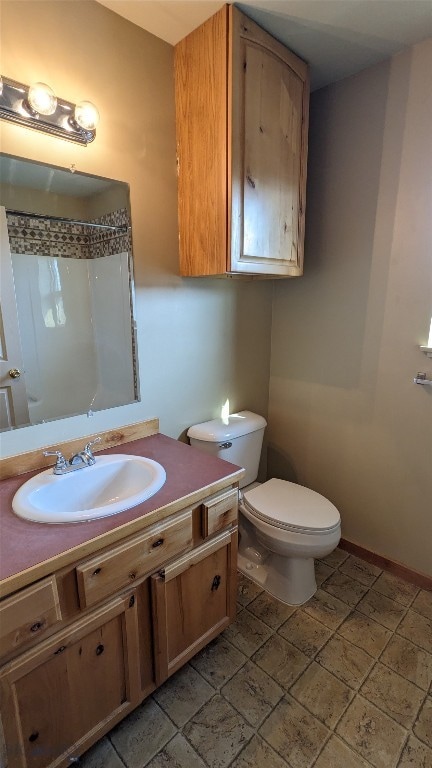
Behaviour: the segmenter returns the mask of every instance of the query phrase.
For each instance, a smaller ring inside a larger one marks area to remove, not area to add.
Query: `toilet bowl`
[[[245,468],[245,477],[240,485],[239,528],[240,533],[238,563],[239,570],[281,601],[291,605],[300,605],[310,599],[317,589],[314,567],[314,558],[323,558],[339,544],[341,533],[340,513],[329,500],[309,488],[281,479],[273,478],[261,484],[256,482],[263,437],[266,421],[260,416],[248,411],[243,411],[223,419],[216,419],[193,426],[187,431],[191,445]]]
[[[339,542],[341,533],[340,516],[334,505],[318,493],[299,485],[279,479],[272,479],[261,485],[255,483],[242,490],[239,508],[240,515],[239,524],[240,535],[238,563],[239,570],[281,601],[291,605],[300,605],[310,599],[317,589],[315,577],[314,558],[321,558],[332,552]]]

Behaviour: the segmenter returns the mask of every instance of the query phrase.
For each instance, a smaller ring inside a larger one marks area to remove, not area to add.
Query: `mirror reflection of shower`
[[[1,233],[0,326],[0,430],[7,430],[79,414],[91,415],[94,411],[129,404],[139,400],[138,358],[134,312],[134,290],[129,187],[127,183],[81,173],[72,168],[64,169],[0,153],[0,215]]]
[[[129,292],[128,253],[119,253],[95,259],[76,259],[28,254],[11,254],[30,419],[30,423],[34,424],[69,415],[113,407],[134,401],[134,390]]]

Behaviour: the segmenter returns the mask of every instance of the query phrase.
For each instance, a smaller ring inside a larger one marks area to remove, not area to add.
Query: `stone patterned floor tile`
[[[261,724],[284,694],[284,690],[261,668],[251,662],[247,662],[226,685],[222,688],[221,693],[247,721],[250,725],[256,728]]]
[[[397,633],[401,635],[428,652],[432,655],[432,621],[410,609],[400,624],[397,629]]]
[[[241,605],[245,606],[253,600],[263,591],[262,588],[239,572],[238,575],[237,600]]]
[[[416,723],[413,730],[416,736],[430,748],[432,748],[432,698],[427,697],[420,712]]]
[[[300,610],[299,610],[291,617],[279,628],[278,633],[309,657],[313,658],[331,636],[332,632],[320,622],[317,621]]]
[[[424,698],[424,692],[412,683],[403,678],[388,668],[379,663],[374,668],[363,685],[360,692],[363,696],[399,723],[406,728],[410,728],[414,723]]]
[[[280,626],[296,611],[296,607],[287,605],[281,602],[267,593],[263,592],[247,605],[248,610],[273,629],[277,629]]]
[[[374,660],[366,653],[339,636],[334,635],[319,653],[316,658],[316,661],[350,687],[357,690],[364,680],[372,667]]]
[[[330,732],[321,722],[314,717],[291,697],[286,695],[279,703],[261,727],[259,733],[288,763],[291,768],[310,768],[320,751]]]
[[[313,768],[370,768],[370,765],[359,755],[355,753],[343,742],[337,736],[333,735],[325,746]]]
[[[289,768],[288,764],[259,736],[254,736],[243,750],[238,758],[232,764],[231,768]]]
[[[432,591],[424,590],[420,590],[416,598],[411,606],[413,610],[427,618],[432,620]]]
[[[329,727],[333,728],[351,700],[354,694],[350,688],[316,662],[312,662],[290,690],[290,694],[314,715]]]
[[[319,561],[322,562],[333,568],[337,568],[344,562],[348,559],[349,553],[339,548],[337,548],[328,555]]]
[[[405,614],[406,608],[399,603],[376,592],[370,590],[357,606],[357,610],[373,619],[387,628],[394,631]]]
[[[419,591],[418,587],[387,572],[383,572],[374,583],[372,589],[402,604],[407,607],[410,606]]]
[[[214,695],[214,688],[207,683],[195,669],[186,664],[153,693],[153,697],[159,705],[179,729]]]
[[[357,695],[342,717],[336,729],[337,733],[363,757],[369,761],[376,768],[396,768],[401,751],[406,739],[407,733],[403,728],[369,702]]]
[[[329,594],[320,588],[311,599],[302,606],[302,611],[316,620],[319,621],[333,631],[340,625],[350,612],[350,608],[339,599]]]
[[[190,665],[199,672],[203,678],[215,688],[218,689],[226,683],[238,670],[247,661],[247,657],[225,639],[223,635],[220,635],[189,661]]]
[[[199,754],[211,768],[226,768],[233,760],[253,735],[253,730],[222,696],[216,694],[187,724],[182,731],[184,735]]]
[[[124,768],[124,764],[118,756],[110,741],[105,737],[99,741],[91,748],[87,752],[83,754],[79,761],[80,768]]]
[[[321,586],[323,582],[335,572],[335,569],[331,567],[324,562],[320,560],[315,560],[315,577],[318,588]]]
[[[353,611],[338,629],[337,634],[343,637],[375,658],[379,656],[391,637],[391,632],[376,622],[365,615],[357,611]]]
[[[398,768],[432,768],[432,751],[417,739],[412,736],[410,736],[402,754],[401,759],[398,765]]]
[[[432,682],[432,655],[415,645],[405,638],[399,635],[394,634],[381,656],[380,661],[406,679],[414,683],[423,690],[427,691]]]
[[[322,589],[352,607],[356,605],[367,592],[368,588],[357,581],[339,571],[335,571],[322,585]]]
[[[293,683],[306,668],[310,662],[310,658],[286,640],[278,635],[274,635],[269,639],[265,645],[254,654],[252,661],[271,676],[275,681],[285,689],[288,690]]]
[[[348,556],[350,557],[338,568],[341,572],[357,580],[365,586],[370,587],[382,572],[382,570],[376,566],[352,555]]]
[[[432,768],[432,592],[418,588],[338,548],[326,558],[315,562],[318,591],[303,607],[285,606],[240,573],[237,620],[108,734],[81,757],[82,768]]]
[[[147,764],[146,768],[207,768],[204,762],[182,735],[179,733]]]
[[[128,768],[142,768],[151,758],[155,756],[176,733],[175,727],[153,699],[148,699],[145,703],[137,708],[110,732],[110,739],[121,758]]]
[[[243,653],[247,656],[251,656],[271,635],[271,631],[267,625],[257,618],[246,609],[238,615],[235,622],[228,627],[223,633],[224,637]]]

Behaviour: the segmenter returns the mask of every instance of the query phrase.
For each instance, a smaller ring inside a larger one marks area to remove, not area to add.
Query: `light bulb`
[[[30,86],[27,99],[30,106],[36,113],[43,115],[51,115],[56,111],[57,105],[57,98],[51,88],[44,83],[38,82]]]
[[[94,131],[99,122],[99,114],[97,108],[91,102],[83,101],[75,106],[74,119],[79,126],[85,130],[90,131]]]

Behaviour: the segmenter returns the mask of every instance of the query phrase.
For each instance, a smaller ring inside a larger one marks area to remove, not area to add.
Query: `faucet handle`
[[[45,456],[57,456],[55,467],[54,465],[54,471],[58,470],[62,470],[69,465],[61,451],[44,451],[43,454]]]
[[[91,446],[97,443],[101,442],[101,437],[99,436],[93,440],[88,442],[84,447],[83,451],[91,456],[93,456],[93,452],[91,450]]]

